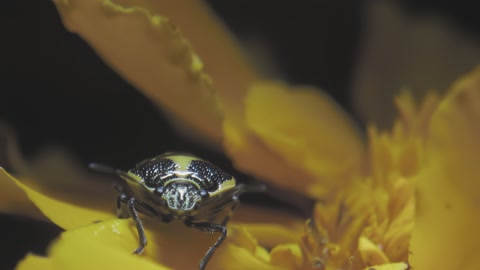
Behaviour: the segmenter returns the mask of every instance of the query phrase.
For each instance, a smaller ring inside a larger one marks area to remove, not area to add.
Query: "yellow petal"
[[[77,228],[77,227],[102,220],[110,219],[114,217],[113,210],[108,212],[96,209],[94,207],[90,208],[77,204],[62,200],[53,196],[46,195],[27,186],[16,179],[12,178],[13,182],[25,192],[30,200],[41,210],[43,214],[56,224],[65,229]],[[88,196],[83,199],[88,201]]]
[[[251,86],[245,101],[245,119],[237,118],[228,116],[229,109],[226,108],[227,116],[224,124],[225,146],[238,168],[267,179],[285,187],[289,187],[312,196],[319,197],[318,191],[326,187],[327,191],[332,186],[341,185],[341,179],[346,179],[338,176],[359,169],[363,152],[363,145],[350,119],[327,97],[320,94],[318,90],[306,87],[295,89],[290,89],[285,85],[275,82],[257,82]],[[244,126],[240,121],[245,121]]]
[[[298,241],[301,231],[299,227],[297,231],[290,228],[285,227],[279,224],[270,224],[262,223],[264,224],[254,223],[249,224],[243,224],[242,226],[256,239],[265,246],[270,247],[276,246],[281,244],[294,242]]]
[[[358,248],[362,257],[362,259],[366,265],[380,265],[385,264],[389,262],[388,258],[384,253],[378,246],[371,242],[368,238],[364,237],[360,237],[359,239]]]
[[[25,215],[31,217],[43,220],[47,220],[47,219],[32,202],[31,202],[26,194],[19,186],[15,184],[16,180],[2,168],[0,166],[0,198],[2,198],[0,201],[0,211],[4,213]]]
[[[408,264],[403,262],[398,262],[400,263],[392,263],[380,265],[377,265],[364,268],[364,270],[404,270],[408,268]]]
[[[87,174],[76,166],[74,162],[68,159],[68,156],[62,155],[45,154],[38,157],[39,162],[32,162],[23,176],[16,179],[10,176],[7,177],[11,182],[23,191],[24,196],[26,195],[46,217],[59,226],[65,229],[71,229],[86,225],[102,220],[114,218],[114,193],[110,181],[106,181],[100,176],[91,177],[95,174]]]
[[[247,226],[238,225],[240,226],[232,226],[228,237],[223,249],[218,250],[217,254],[212,260],[212,269],[266,269],[270,270],[289,269],[285,267],[272,265],[269,252],[265,249],[249,231]]]
[[[20,262],[17,269],[24,270],[31,269],[138,269],[149,269],[153,270],[170,269],[142,256],[138,256],[131,254],[135,239],[129,231],[129,224],[128,220],[112,220],[77,230],[68,231],[62,234],[60,239],[54,242],[48,252],[49,258],[40,258],[34,255],[30,255]]]
[[[160,6],[155,10],[149,10],[144,7],[135,5],[133,1],[125,1],[125,5],[106,0],[99,0],[63,1],[59,0],[55,2],[65,25],[69,30],[82,36],[99,54],[104,60],[127,80],[157,103],[161,105],[187,123],[212,139],[218,140],[220,135],[220,117],[210,79],[202,70],[202,62],[183,35],[165,15]],[[195,1],[190,1],[194,7],[200,5]]]
[[[5,193],[0,208],[5,212],[29,215],[36,218],[49,219],[64,229],[68,229],[90,224],[94,221],[113,218],[115,197],[112,186],[112,179],[103,175],[80,166],[78,161],[62,148],[52,146],[38,153],[27,161],[20,153],[15,137],[10,128],[0,125],[0,144],[4,146],[5,161],[15,173],[15,178],[9,175],[5,171],[1,172],[4,183],[0,193]],[[79,209],[79,213],[74,212]]]
[[[249,269],[280,270],[284,270],[289,268],[271,265],[270,263],[260,259],[250,253],[245,249],[241,247],[233,245],[228,245],[226,248],[225,253],[211,260],[216,260],[216,258],[220,258],[222,260],[214,263],[214,264],[220,266],[212,269],[223,269],[238,270]]]
[[[273,248],[271,252],[271,260],[272,264],[284,267],[288,269],[293,269],[300,268],[304,264],[303,255],[302,251],[300,247],[296,242],[291,244],[286,244],[278,245]]]
[[[19,270],[44,269],[42,270],[54,270],[55,268],[52,262],[49,258],[33,254],[34,253],[28,253],[25,258],[22,259],[17,265],[16,269]]]
[[[23,215],[38,219],[47,220],[47,219],[39,210],[28,198],[23,190],[14,184],[14,177],[8,173],[1,166],[7,166],[11,169],[15,169],[18,165],[22,166],[23,162],[16,142],[14,133],[10,127],[0,122],[0,198],[0,212],[6,213]]]
[[[416,178],[417,184],[417,214],[411,242],[411,254],[410,259],[411,265],[417,269],[475,269],[480,263],[480,249],[477,245],[480,241],[480,236],[477,232],[480,225],[480,205],[478,199],[480,195],[480,168],[478,164],[480,149],[480,75],[480,67],[457,83],[433,114],[427,146],[426,158],[428,163],[424,171]]]
[[[222,103],[229,107],[239,106],[239,102],[243,97],[248,84],[257,77],[238,47],[209,9],[200,1],[182,1],[178,2],[146,0],[135,1],[131,0],[96,0],[68,1],[56,0],[55,2],[65,25],[70,31],[77,33],[88,42],[107,63],[131,83],[157,103],[186,123],[188,127],[193,127],[218,143],[221,135],[220,116],[219,109],[223,106],[216,101],[219,96]],[[202,70],[205,63],[205,69],[211,76],[215,85],[215,91],[212,85],[211,78]]]
[[[258,136],[274,151],[296,167],[301,168],[318,177],[335,174],[353,166],[358,166],[363,151],[363,147],[352,121],[332,100],[317,89],[305,87],[299,87],[295,89],[290,89],[279,83],[261,82],[251,86],[246,99],[246,119],[247,127]]]
[[[218,239],[218,234],[211,234],[198,231],[188,227],[179,222],[167,224],[148,218],[142,218],[148,242],[147,247],[142,255],[132,255],[133,250],[138,247],[138,235],[134,223],[131,219],[115,219],[97,223],[89,226],[64,232],[51,246],[48,253],[48,258],[57,269],[165,269],[169,267],[176,269],[195,269],[208,248]],[[217,250],[208,266],[212,269],[219,269],[215,262],[227,249],[229,237],[226,242]],[[27,258],[22,264],[27,264],[31,260]],[[20,269],[31,269],[26,267]]]

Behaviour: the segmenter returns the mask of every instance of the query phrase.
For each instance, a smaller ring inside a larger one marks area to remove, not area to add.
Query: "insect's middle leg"
[[[130,215],[134,221],[135,222],[139,238],[139,247],[132,253],[137,254],[141,254],[144,250],[147,244],[147,239],[144,228],[143,224],[138,215],[138,213],[135,207],[135,198],[129,198],[127,202],[127,207]]]
[[[142,223],[138,215],[138,212],[136,208],[136,202],[135,198],[130,197],[125,193],[121,193],[117,198],[116,204],[117,216],[120,218],[127,218],[131,217],[134,221],[137,229],[139,240],[139,247],[132,253],[137,254],[141,254],[144,250],[147,244],[147,240],[144,228]]]
[[[201,222],[197,223],[187,220],[186,220],[184,225],[200,230],[204,232],[215,233],[220,233],[219,237],[216,241],[208,250],[200,262],[199,267],[200,270],[204,270],[207,264],[217,248],[222,244],[225,239],[227,235],[227,229],[224,225],[211,223],[207,222]]]

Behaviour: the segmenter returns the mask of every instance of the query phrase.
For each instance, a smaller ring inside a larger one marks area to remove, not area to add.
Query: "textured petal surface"
[[[480,241],[480,235],[476,232],[480,226],[480,170],[478,164],[478,158],[480,151],[480,91],[480,69],[477,69],[465,78],[457,82],[432,117],[429,138],[427,142],[427,154],[428,164],[424,171],[417,177],[417,209],[416,221],[411,243],[411,256],[410,261],[413,267],[420,269],[476,269],[480,261],[480,249],[478,245]]]
[[[231,38],[227,35],[222,26],[212,15],[201,1],[182,1],[178,2],[145,0],[141,1],[118,0],[120,1],[100,0],[64,1],[58,0],[55,2],[65,25],[71,31],[77,33],[89,43],[106,62],[126,79],[158,104],[186,122],[187,126],[193,127],[213,140],[219,141],[221,133],[221,114],[219,110],[221,106],[217,101],[217,97],[230,106],[243,95],[248,84],[256,76]],[[204,72],[204,61],[207,66],[207,70],[212,76],[218,93],[214,90],[211,77]],[[193,47],[200,52],[202,59],[194,52]],[[183,30],[191,40],[187,40],[183,34]]]

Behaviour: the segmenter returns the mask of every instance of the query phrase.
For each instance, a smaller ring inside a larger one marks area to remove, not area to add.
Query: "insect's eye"
[[[219,187],[218,183],[213,183],[212,186],[211,185],[208,189],[208,191],[212,191],[210,192],[216,191]]]
[[[199,193],[200,197],[203,199],[205,199],[209,197],[209,193],[205,190],[201,190]]]
[[[154,191],[155,194],[162,195],[165,191],[166,190],[162,187],[157,187]]]

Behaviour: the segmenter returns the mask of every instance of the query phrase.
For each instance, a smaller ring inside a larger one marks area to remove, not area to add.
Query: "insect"
[[[133,169],[127,172],[94,163],[90,163],[90,168],[105,173],[116,174],[124,180],[124,184],[116,185],[115,188],[119,193],[116,204],[118,218],[132,218],[135,222],[139,238],[139,245],[133,254],[141,254],[147,245],[147,240],[142,222],[138,214],[139,212],[143,214],[167,223],[176,220],[182,221],[186,226],[197,229],[204,232],[220,234],[217,240],[207,251],[199,264],[199,269],[203,270],[214,253],[227,236],[226,224],[239,203],[239,196],[246,192],[265,190],[265,186],[249,187],[243,184],[238,184],[234,178],[209,162],[194,156],[174,153],[167,153],[138,163]]]

